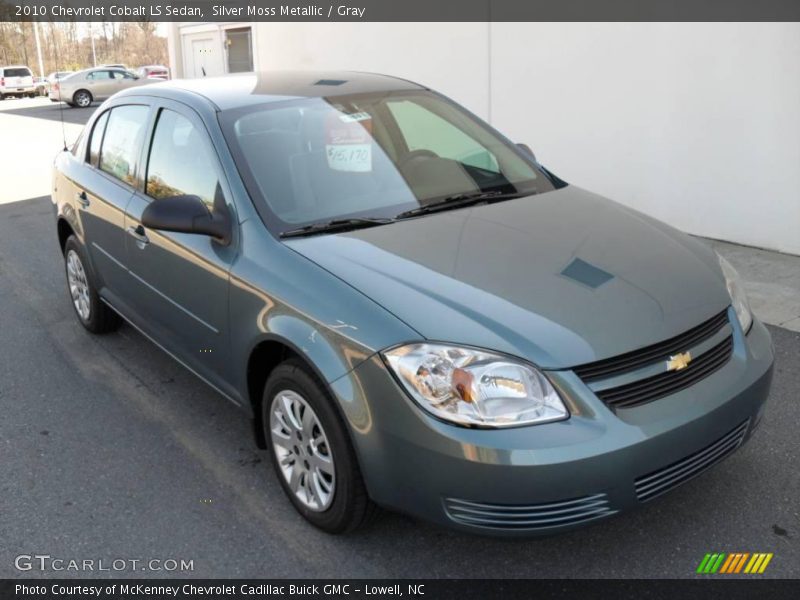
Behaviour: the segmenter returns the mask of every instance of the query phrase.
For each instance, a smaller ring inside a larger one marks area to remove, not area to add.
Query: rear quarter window
[[[108,118],[109,112],[105,112],[99,117],[94,126],[91,134],[89,147],[88,162],[92,165],[96,167],[99,159],[102,140]]]

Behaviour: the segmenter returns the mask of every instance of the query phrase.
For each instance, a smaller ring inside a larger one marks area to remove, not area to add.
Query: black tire
[[[104,334],[118,329],[122,322],[120,316],[106,304],[101,301],[97,291],[94,275],[91,269],[83,247],[73,234],[67,240],[64,247],[65,269],[67,276],[67,288],[76,316],[82,325],[89,331],[96,334]],[[70,283],[69,264],[71,253],[75,254],[81,265],[86,286],[88,290],[88,315],[82,315],[74,301]]]
[[[6,100],[5,99],[5,95],[1,93],[0,94],[0,101]]]
[[[331,398],[318,378],[299,360],[290,359],[275,368],[266,382],[262,398],[262,420],[264,436],[276,475],[284,491],[298,512],[313,525],[329,533],[335,534],[349,532],[359,528],[371,521],[378,508],[369,498],[347,430]],[[333,498],[325,511],[315,511],[304,505],[291,489],[279,465],[270,427],[270,421],[272,402],[278,393],[289,389],[300,395],[313,410],[323,430],[329,444],[336,475]]]

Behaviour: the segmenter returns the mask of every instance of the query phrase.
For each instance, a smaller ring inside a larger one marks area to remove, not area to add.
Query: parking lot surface
[[[694,571],[706,552],[774,552],[774,557],[763,577],[800,577],[800,434],[800,333],[771,327],[777,354],[774,386],[765,419],[750,443],[714,469],[638,511],[616,517],[580,531],[549,538],[507,541],[453,533],[395,514],[384,513],[369,529],[346,537],[329,536],[307,525],[284,497],[265,452],[255,449],[248,419],[128,326],[111,335],[95,338],[84,331],[74,317],[66,288],[49,197],[49,165],[60,144],[61,120],[41,116],[58,110],[45,100],[7,101],[0,108],[0,131],[13,139],[32,127],[42,132],[38,145],[23,152],[4,152],[0,173],[0,323],[0,577],[36,576],[341,577],[695,577]],[[192,572],[17,571],[14,558],[28,554],[44,554],[65,559],[193,560]],[[6,185],[35,167],[35,184]],[[89,117],[90,109],[67,112],[76,123]]]

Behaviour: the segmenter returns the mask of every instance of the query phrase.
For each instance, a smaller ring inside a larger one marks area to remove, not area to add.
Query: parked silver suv
[[[19,65],[14,66],[0,67],[0,100],[4,100],[7,96],[16,96],[20,97],[27,96],[32,97],[36,95],[36,88],[31,70],[27,66]]]

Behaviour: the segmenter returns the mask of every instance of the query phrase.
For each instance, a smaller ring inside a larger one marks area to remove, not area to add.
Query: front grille
[[[726,309],[705,322],[679,335],[662,342],[614,357],[576,367],[572,370],[585,382],[606,378],[667,359],[670,355],[687,350],[713,336],[729,322]]]
[[[549,503],[529,505],[506,505],[482,503],[450,498],[444,500],[445,509],[449,517],[454,521],[465,525],[498,529],[517,530],[536,530],[567,526],[590,521],[612,515],[617,512],[610,507],[606,494],[600,493],[579,498]]]
[[[596,392],[597,396],[613,409],[628,408],[640,405],[677,392],[691,386],[714,372],[726,363],[732,354],[733,346],[733,338],[729,334],[727,338],[706,352],[695,358],[685,369],[678,371],[668,371],[624,385]]]
[[[656,471],[640,477],[635,480],[635,489],[638,499],[643,502],[654,498],[697,476],[722,460],[738,448],[747,432],[749,422],[749,418],[721,438],[701,450]]]

